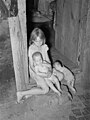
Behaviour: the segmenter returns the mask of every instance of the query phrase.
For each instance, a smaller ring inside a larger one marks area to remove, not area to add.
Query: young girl
[[[43,60],[48,61],[46,62],[50,63],[50,60],[48,56],[48,53],[47,53],[49,49],[48,50],[48,46],[44,43],[46,42],[45,36],[42,30],[38,28],[36,28],[32,31],[31,36],[29,42],[29,46],[30,44],[28,53],[29,59],[29,67],[30,77],[34,79],[36,81],[37,85],[37,87],[31,89],[26,91],[17,92],[17,100],[19,103],[23,96],[25,96],[27,98],[33,95],[40,94],[44,94],[48,93],[49,89],[49,88],[45,81],[44,77],[48,77],[50,73],[46,74],[48,75],[42,74],[42,76],[37,75],[34,71],[33,61],[32,56],[32,54],[36,52],[40,52],[42,54],[43,58]]]

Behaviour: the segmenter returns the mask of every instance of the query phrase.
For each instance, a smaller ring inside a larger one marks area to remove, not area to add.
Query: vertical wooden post
[[[26,88],[26,84],[30,83],[29,82],[28,75],[28,66],[27,51],[27,40],[26,25],[26,7],[25,0],[18,0],[18,16],[14,17],[8,18],[10,33],[11,43],[12,50],[13,60],[15,75],[16,83],[17,91],[25,90]]]
[[[25,75],[24,73],[25,77],[25,83],[28,84],[29,83],[28,72],[28,66],[27,53],[27,35],[26,22],[26,0],[18,0],[18,14],[20,23],[21,31],[23,39],[23,43],[24,51],[25,52],[24,55],[24,60],[25,64],[24,67],[24,71]]]

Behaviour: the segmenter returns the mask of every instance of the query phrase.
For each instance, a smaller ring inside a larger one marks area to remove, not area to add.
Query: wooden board
[[[28,64],[27,49],[27,37],[26,22],[26,6],[25,2],[27,1],[23,0],[18,0],[18,15],[15,17],[8,18],[9,24],[10,33],[11,43],[12,50],[13,60],[15,74],[16,82],[17,91],[25,90],[26,88],[26,84],[30,83],[29,82],[28,71]]]

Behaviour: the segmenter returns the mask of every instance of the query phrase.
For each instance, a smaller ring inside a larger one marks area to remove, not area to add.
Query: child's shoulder
[[[36,45],[32,44],[29,46],[29,49],[34,47]]]
[[[45,44],[43,45],[42,46],[43,49],[47,49],[48,50],[49,49],[47,45]]]
[[[28,54],[32,54],[35,49],[35,47],[32,43],[32,45],[30,45],[28,50]]]
[[[37,47],[33,44],[32,43],[29,47],[29,51],[35,50],[36,48]]]
[[[48,47],[47,44],[43,44],[45,45],[41,45],[44,47]]]

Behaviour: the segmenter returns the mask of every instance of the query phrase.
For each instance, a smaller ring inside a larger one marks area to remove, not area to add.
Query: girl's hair
[[[31,35],[29,41],[29,45],[31,45],[37,38],[38,36],[42,41],[43,39],[43,44],[45,44],[46,40],[45,36],[43,32],[40,28],[34,28],[34,29],[31,33]]]

